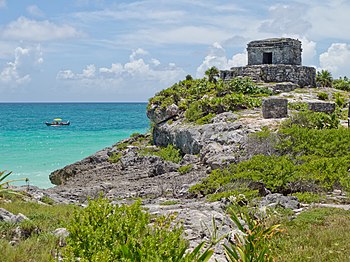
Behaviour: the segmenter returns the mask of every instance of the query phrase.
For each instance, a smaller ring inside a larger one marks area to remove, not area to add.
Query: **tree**
[[[193,77],[189,74],[187,75],[186,76],[186,80],[193,80]]]
[[[321,87],[332,87],[332,80],[333,82],[332,74],[327,70],[321,70],[321,72],[317,72],[316,79],[316,84]]]
[[[217,81],[217,79],[216,79],[219,75],[220,71],[214,66],[205,71],[205,75],[208,77],[208,81],[211,82],[216,83]]]

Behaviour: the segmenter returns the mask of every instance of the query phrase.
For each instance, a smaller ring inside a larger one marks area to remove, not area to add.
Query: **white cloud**
[[[158,59],[152,58],[146,61],[142,58],[135,59],[138,56],[149,56],[149,53],[145,50],[139,48],[132,51],[128,62],[124,64],[118,63],[114,63],[109,67],[102,67],[98,68],[94,65],[89,65],[80,73],[75,73],[71,70],[65,70],[59,71],[56,78],[64,84],[73,89],[82,88],[83,90],[96,88],[102,91],[110,92],[125,93],[130,97],[134,94],[139,97],[152,96],[155,92],[168,86],[179,80],[184,78],[185,72],[174,64],[162,65]]]
[[[289,5],[284,5],[280,4],[274,5],[269,8],[270,16],[271,18],[261,24],[259,28],[260,32],[266,32],[275,34],[279,34],[281,35],[286,33],[303,34],[307,32],[312,26],[310,22],[302,17],[307,13],[307,6],[301,3],[295,4],[296,3]]]
[[[6,0],[0,0],[0,8],[7,6],[6,5]]]
[[[342,76],[349,76],[350,70],[350,45],[345,43],[334,43],[328,48],[327,52],[322,53],[320,56],[320,65],[321,69],[324,69],[330,71],[335,77]]]
[[[41,41],[46,41],[62,39],[73,38],[83,35],[71,26],[67,25],[57,25],[47,20],[43,21],[30,20],[24,17],[19,17],[16,21],[12,22],[5,27],[1,35],[3,38],[10,39],[18,40]]]
[[[139,48],[137,49],[132,51],[132,53],[129,58],[130,58],[131,61],[135,60],[137,57],[138,56],[143,56],[148,54],[148,52],[141,48]]]
[[[204,59],[204,60],[201,65],[197,68],[196,76],[199,78],[204,76],[206,70],[211,67],[214,66],[221,70],[229,69],[234,66],[243,66],[247,64],[247,55],[245,52],[236,54],[230,59],[227,58],[225,49],[218,43],[216,41],[211,47],[208,54]]]
[[[0,82],[5,83],[15,83],[20,84],[31,81],[30,80],[30,76],[27,74],[23,76],[22,77],[18,71],[18,70],[22,64],[23,62],[22,63],[23,58],[29,54],[29,49],[22,48],[18,46],[15,50],[15,60],[12,62],[8,62],[6,67],[1,70],[0,75]]]
[[[27,83],[31,81],[31,77],[30,73],[34,70],[36,65],[43,64],[44,60],[42,56],[41,46],[39,45],[35,47],[28,47],[24,48],[20,47],[15,48],[14,53],[14,60],[6,63],[6,65],[1,69],[0,67],[0,84],[5,84],[11,86],[15,86]]]
[[[35,17],[43,17],[44,15],[43,11],[37,6],[35,5],[31,5],[27,7],[27,12],[31,15]]]

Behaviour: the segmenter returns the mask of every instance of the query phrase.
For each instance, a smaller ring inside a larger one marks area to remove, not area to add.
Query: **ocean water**
[[[146,103],[0,103],[0,171],[5,170],[14,172],[9,178],[20,178],[29,177],[29,184],[45,188],[53,186],[49,180],[49,174],[53,171],[79,160],[121,140],[136,132],[143,133],[149,129],[149,122],[146,116]],[[44,125],[46,121],[51,121],[58,117],[71,122],[70,126],[51,127]]]

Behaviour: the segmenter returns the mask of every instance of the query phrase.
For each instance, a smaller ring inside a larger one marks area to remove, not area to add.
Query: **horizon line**
[[[48,103],[148,103],[148,101],[0,101],[0,104],[11,103]]]

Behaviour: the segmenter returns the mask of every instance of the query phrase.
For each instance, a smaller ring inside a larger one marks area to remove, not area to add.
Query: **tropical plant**
[[[328,94],[324,92],[320,92],[320,94],[319,92],[317,96],[319,100],[328,100]]]
[[[340,77],[339,79],[335,79],[333,80],[333,84],[332,84],[335,89],[343,90],[346,91],[350,91],[350,82],[348,78],[346,77],[342,78]]]
[[[0,171],[0,193],[7,193],[18,194],[12,190],[8,188],[9,184],[10,183],[20,181],[24,181],[28,182],[30,180],[27,178],[23,178],[8,180],[4,180],[12,174],[12,172],[9,172],[5,170],[4,171]]]
[[[209,82],[213,82],[216,83],[217,81],[217,79],[216,79],[219,75],[220,71],[214,66],[205,71],[205,75],[207,76]]]
[[[333,80],[332,75],[329,71],[325,70],[321,70],[321,72],[318,71],[316,75],[316,83],[318,86],[325,87],[332,87],[332,82]]]
[[[241,213],[238,216],[231,207],[228,211],[231,219],[236,225],[240,233],[235,233],[233,237],[229,236],[227,239],[229,243],[229,245],[224,244],[226,258],[231,262],[258,262],[273,261],[272,257],[270,257],[270,250],[268,241],[275,235],[281,232],[280,228],[279,230],[280,225],[276,225],[268,226],[261,220],[256,217],[251,217],[251,215],[247,213]],[[241,222],[242,219],[245,222]]]
[[[67,240],[67,246],[63,255],[63,261],[131,261],[172,261],[183,262],[196,261],[200,262],[208,261],[214,251],[210,248],[207,248],[202,252],[205,242],[200,243],[192,252],[185,254],[189,246],[188,241],[183,238],[183,228],[174,221],[174,215],[154,217],[151,224],[151,215],[141,209],[141,201],[137,201],[133,204],[129,206],[125,205],[114,205],[108,200],[101,197],[95,201],[90,200],[88,206],[84,209],[76,212],[72,221],[68,224],[67,228],[70,234]]]

